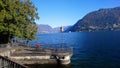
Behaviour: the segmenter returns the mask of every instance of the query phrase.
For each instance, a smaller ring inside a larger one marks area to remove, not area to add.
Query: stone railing
[[[0,56],[0,68],[29,68],[25,66],[15,62],[9,59],[2,56]]]

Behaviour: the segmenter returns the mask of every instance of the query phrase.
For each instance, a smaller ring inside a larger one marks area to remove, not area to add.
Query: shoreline
[[[2,48],[0,48],[0,51],[1,49],[0,54],[2,56],[7,57],[13,61],[19,63],[23,65],[28,64],[61,64],[66,65],[70,64],[70,59],[72,55],[72,51],[71,53],[66,51],[62,49],[57,49],[59,50],[54,49],[50,49],[46,48],[48,49],[42,48],[36,50],[36,48],[32,48],[20,46],[16,46],[18,47],[4,48],[3,49],[3,51]]]

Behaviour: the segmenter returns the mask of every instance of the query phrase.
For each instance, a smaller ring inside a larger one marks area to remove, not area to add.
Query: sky
[[[81,19],[87,14],[93,11],[96,11],[103,8],[109,8],[120,7],[120,0],[31,0],[32,3],[37,7],[39,16],[41,18],[38,20],[36,20],[36,23],[39,24],[45,24],[49,25],[54,28],[55,27],[63,26],[74,25],[77,21]]]

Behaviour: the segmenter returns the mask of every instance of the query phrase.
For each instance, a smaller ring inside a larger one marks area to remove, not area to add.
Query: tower
[[[60,32],[63,32],[64,31],[64,27],[62,25],[60,28]]]

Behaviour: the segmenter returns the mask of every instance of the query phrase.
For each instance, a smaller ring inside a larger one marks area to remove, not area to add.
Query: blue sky
[[[38,9],[38,13],[40,17],[40,19],[35,21],[37,22],[35,23],[40,24],[47,24],[53,27],[64,26],[70,25],[74,25],[78,20],[83,18],[87,13],[98,10],[102,8],[110,8],[117,7],[119,6],[120,8],[120,0],[31,0],[33,3]]]

